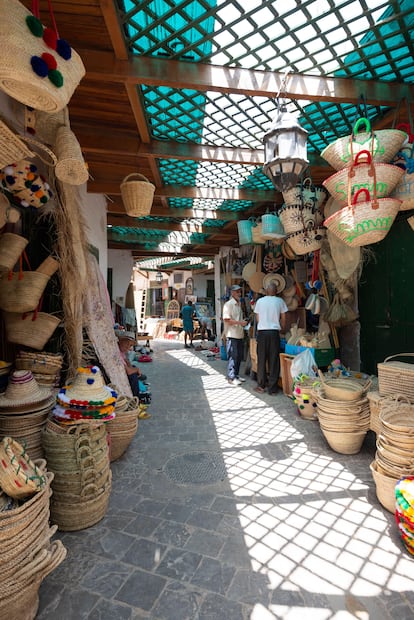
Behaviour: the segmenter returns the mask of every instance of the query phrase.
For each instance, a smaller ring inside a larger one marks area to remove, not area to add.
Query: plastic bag
[[[310,349],[306,349],[306,350],[302,352],[295,356],[291,364],[290,370],[292,379],[296,379],[303,375],[305,375],[310,378],[317,377],[317,365],[313,355]]]

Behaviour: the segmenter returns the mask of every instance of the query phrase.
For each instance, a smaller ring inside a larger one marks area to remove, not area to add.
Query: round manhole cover
[[[206,484],[218,482],[224,480],[227,476],[225,465],[221,453],[215,452],[191,452],[174,456],[168,460],[164,468],[165,474],[174,482],[185,484]]]

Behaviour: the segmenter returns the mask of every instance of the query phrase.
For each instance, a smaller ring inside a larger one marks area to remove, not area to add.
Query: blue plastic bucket
[[[252,226],[253,224],[251,220],[239,220],[237,224],[239,239],[239,245],[247,245],[252,244]]]

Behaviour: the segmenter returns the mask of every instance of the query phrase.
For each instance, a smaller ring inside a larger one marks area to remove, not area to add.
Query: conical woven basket
[[[0,237],[0,271],[9,271],[13,269],[23,251],[28,244],[28,240],[24,237],[13,233],[5,232]]]
[[[144,175],[137,173],[132,173],[126,176],[120,186],[123,203],[127,214],[133,217],[137,217],[149,215],[152,205],[155,187]]]
[[[54,149],[55,153],[58,159],[55,169],[56,177],[62,182],[72,185],[81,185],[87,182],[89,175],[87,167],[83,157],[80,145],[74,133],[68,125],[58,127]]]

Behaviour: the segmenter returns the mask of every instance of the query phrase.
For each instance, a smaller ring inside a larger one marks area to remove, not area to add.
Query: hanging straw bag
[[[4,312],[3,317],[5,326],[6,336],[8,342],[25,346],[41,351],[49,340],[60,323],[60,319],[53,315],[42,312],[31,312],[22,314],[10,312]]]
[[[388,233],[399,210],[401,201],[394,198],[381,198],[377,199],[374,188],[374,198],[371,200],[370,192],[366,189],[359,189],[354,196],[352,203],[338,211],[325,220],[324,224],[328,229],[332,233],[346,244],[352,247],[368,245],[383,240]],[[365,194],[365,201],[358,203],[358,199],[361,194]]]
[[[383,163],[390,162],[406,140],[407,136],[405,132],[395,129],[390,129],[378,130],[372,133],[370,121],[366,117],[361,117],[356,122],[351,135],[338,139],[326,147],[321,153],[321,157],[327,161],[336,171],[341,170],[352,163],[355,155],[362,150],[370,150],[374,162]],[[362,127],[366,131],[359,131]]]
[[[85,68],[80,57],[65,40],[59,38],[50,2],[48,5],[53,28],[44,28],[39,19],[39,0],[32,0],[33,14],[17,0],[0,0],[0,10],[2,17],[0,23],[0,49],[2,61],[0,69],[0,88],[13,98],[30,107],[49,112],[57,111],[67,105],[80,81],[85,74]]]
[[[0,119],[0,169],[12,163],[28,157],[33,157],[34,154],[18,135],[17,135],[8,127],[4,121]]]
[[[5,232],[0,237],[0,271],[10,271],[18,261],[28,242],[26,238],[13,233]]]
[[[321,249],[323,239],[326,235],[326,230],[322,227],[317,227],[315,228],[310,228],[299,231],[287,236],[286,241],[296,255],[303,255]]]
[[[35,271],[23,271],[23,256],[27,259],[25,252],[20,257],[20,267],[18,272],[9,271],[8,275],[4,274],[0,277],[0,309],[6,312],[23,313],[33,311],[38,307],[41,297],[50,278],[49,275]]]
[[[87,182],[89,176],[87,166],[84,160],[80,145],[74,133],[70,128],[69,117],[66,107],[65,112],[65,124],[57,128],[54,150],[58,160],[55,169],[55,175],[60,181],[72,185],[81,185]]]
[[[248,245],[253,243],[252,236],[252,230],[254,219],[251,218],[247,220],[241,220],[237,222],[237,226],[239,239],[239,245]]]
[[[139,173],[132,173],[126,176],[120,186],[122,198],[127,214],[132,217],[139,217],[149,215],[151,210],[155,188],[153,184],[149,182],[145,176]]]
[[[290,205],[283,205],[279,211],[279,216],[286,234],[291,234],[313,226],[315,221],[315,214],[312,206],[303,206],[301,202]]]
[[[283,226],[279,217],[274,213],[267,213],[262,216],[262,236],[265,240],[282,239],[286,236]]]
[[[360,189],[365,188],[372,194],[374,193],[374,178],[375,180],[375,191],[378,198],[389,196],[404,175],[404,171],[397,166],[391,164],[379,163],[374,163],[371,155],[368,150],[360,150],[355,156],[352,166],[341,170],[332,175],[327,180],[323,181],[323,185],[334,199],[343,205],[347,204],[349,180],[351,184],[351,197]],[[366,161],[360,161],[361,158],[366,158]]]

